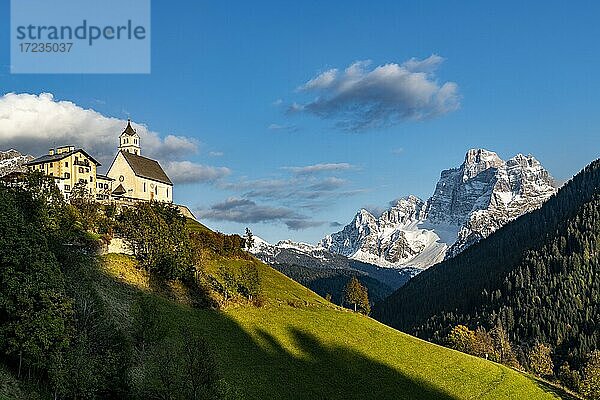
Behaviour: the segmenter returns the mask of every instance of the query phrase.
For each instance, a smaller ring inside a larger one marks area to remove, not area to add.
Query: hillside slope
[[[528,377],[505,367],[425,342],[389,328],[369,318],[343,310],[331,304],[268,266],[253,260],[223,260],[213,262],[210,268],[239,268],[242,263],[257,263],[266,299],[264,307],[233,306],[220,311],[194,309],[184,304],[186,298],[172,291],[170,300],[156,295],[149,276],[136,268],[133,259],[118,255],[107,255],[103,261],[103,274],[97,286],[112,312],[119,315],[122,322],[132,323],[130,311],[140,291],[158,299],[157,313],[169,319],[170,332],[176,332],[179,327],[190,326],[203,336],[212,348],[230,398],[263,399],[299,399],[322,398],[332,399],[367,398],[453,399],[472,398],[492,399],[507,398],[556,398],[551,391]]]
[[[577,175],[540,209],[521,217],[457,256],[435,266],[416,277],[375,308],[376,317],[387,324],[427,339],[441,340],[452,326],[459,324],[488,328],[500,324],[515,344],[532,345],[538,342],[546,343],[555,349],[555,365],[559,366],[565,361],[579,366],[588,353],[600,347],[600,161],[595,161]]]

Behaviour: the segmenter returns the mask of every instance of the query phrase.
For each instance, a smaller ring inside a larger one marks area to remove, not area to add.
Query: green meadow
[[[130,307],[141,292],[158,299],[157,312],[171,324],[173,333],[182,328],[193,329],[207,341],[216,360],[224,391],[229,398],[266,399],[545,399],[560,398],[553,387],[506,367],[426,342],[390,328],[368,317],[339,308],[269,267],[254,260],[229,260],[211,261],[209,269],[227,268],[238,269],[245,263],[255,263],[259,269],[265,301],[262,307],[234,303],[220,311],[196,309],[188,305],[186,290],[175,285],[156,287],[146,273],[137,269],[133,259],[120,255],[108,255],[103,258],[98,288],[112,311],[125,324],[131,323]]]

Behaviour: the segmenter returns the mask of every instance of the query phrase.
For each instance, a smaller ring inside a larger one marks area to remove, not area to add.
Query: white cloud
[[[300,87],[298,90],[309,90],[320,89],[328,87],[333,84],[336,78],[338,73],[338,69],[331,69],[320,74],[314,78],[310,80]]]
[[[439,83],[434,74],[444,59],[435,54],[423,60],[413,58],[401,64],[393,63],[378,66],[369,70],[370,61],[359,61],[352,64],[342,72],[337,69],[331,69],[318,75],[299,87],[298,91],[318,95],[306,103],[292,103],[288,109],[289,113],[306,112],[325,119],[335,119],[338,127],[348,130],[358,131],[394,125],[405,120],[419,120],[431,118],[456,110],[460,104],[457,84],[453,82]]]
[[[287,207],[258,204],[252,200],[238,197],[230,197],[223,201],[212,205],[208,208],[202,208],[196,209],[196,214],[205,219],[217,221],[230,221],[238,223],[283,223],[291,230],[301,230],[323,225],[326,222],[312,220],[307,216]]]
[[[207,166],[187,161],[168,161],[165,166],[165,171],[174,183],[199,183],[214,182],[227,176],[231,173],[230,169],[225,167],[217,167]]]
[[[85,109],[70,101],[56,100],[51,93],[33,94],[21,94],[9,93],[0,97],[0,147],[14,147],[21,151],[35,155],[45,154],[50,147],[70,144],[84,148],[104,163],[110,162],[118,146],[118,137],[126,125],[126,120],[105,116],[91,109]],[[159,159],[174,159],[197,152],[198,143],[192,138],[181,136],[169,135],[162,137],[142,124],[132,123],[141,137],[143,154]]]
[[[295,132],[298,130],[297,126],[293,125],[284,125],[273,123],[268,126],[269,131],[270,130],[275,131],[280,131]]]
[[[427,58],[423,60],[419,60],[415,58],[412,58],[401,65],[409,71],[414,72],[422,72],[431,73],[435,71],[444,60],[444,58],[434,54]]]
[[[224,201],[214,204],[207,209],[198,209],[197,214],[202,218],[218,221],[230,221],[242,223],[252,223],[276,221],[281,221],[291,219],[296,220],[305,219],[306,217],[299,214],[293,210],[285,207],[262,205],[258,205],[252,200],[234,197],[230,197]]]
[[[289,170],[299,175],[306,175],[318,173],[323,172],[340,171],[354,169],[355,167],[348,163],[322,163],[300,167],[283,167],[283,169]]]

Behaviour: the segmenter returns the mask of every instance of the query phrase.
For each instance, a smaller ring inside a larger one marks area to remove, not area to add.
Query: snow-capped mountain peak
[[[10,149],[6,151],[0,151],[0,177],[16,171],[25,171],[24,164],[34,159],[34,157],[30,155],[23,155],[18,151],[14,149]]]
[[[405,267],[410,266],[425,268],[459,252],[488,235],[509,221],[538,207],[556,192],[551,176],[533,156],[518,154],[505,162],[496,153],[483,149],[469,149],[461,166],[442,171],[433,195],[425,202],[414,196],[408,196],[397,200],[378,219],[362,208],[350,223],[339,232],[326,236],[318,245],[335,253],[383,266]]]
[[[458,169],[462,171],[462,180],[465,182],[481,173],[491,168],[498,168],[504,165],[504,161],[494,152],[483,149],[471,149],[467,151],[463,165]]]

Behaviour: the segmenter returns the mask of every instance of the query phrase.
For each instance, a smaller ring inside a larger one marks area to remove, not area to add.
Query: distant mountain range
[[[341,255],[332,253],[325,249],[310,244],[294,242],[289,240],[280,241],[276,244],[271,244],[254,235],[254,245],[249,251],[260,259],[291,278],[323,296],[331,295],[334,302],[341,305],[343,300],[343,289],[352,276],[357,277],[368,289],[371,301],[375,302],[382,300],[422,270],[414,268],[393,269],[379,266],[352,259]]]
[[[320,294],[333,294],[352,274],[369,288],[369,293],[377,293],[376,300],[388,294],[428,267],[454,256],[517,217],[540,207],[557,190],[552,177],[533,156],[519,154],[507,161],[500,159],[496,153],[482,149],[473,149],[468,151],[461,166],[443,171],[432,196],[426,202],[412,195],[396,200],[390,208],[377,217],[365,209],[359,210],[352,222],[336,233],[327,236],[315,245],[284,240],[272,245],[256,236],[251,252],[260,259]]]
[[[0,177],[8,174],[15,171],[24,171],[25,169],[24,164],[34,159],[34,157],[30,155],[24,155],[13,149],[5,151],[0,151]]]
[[[504,162],[496,153],[482,149],[472,149],[467,152],[461,166],[443,171],[432,195],[426,202],[412,195],[396,200],[391,207],[378,217],[365,209],[359,210],[352,221],[340,231],[327,236],[316,245],[296,243],[288,240],[252,250],[269,263],[269,255],[275,251],[273,246],[281,250],[292,248],[306,255],[310,255],[323,260],[331,257],[331,253],[378,266],[398,268],[410,267],[422,269],[455,255],[517,217],[538,208],[557,191],[557,186],[548,171],[532,156],[519,154]]]
[[[506,161],[501,160],[496,153],[482,149],[472,149],[467,152],[462,166],[443,171],[432,196],[426,202],[412,195],[396,201],[392,207],[377,217],[365,209],[361,209],[350,223],[339,232],[326,236],[317,247],[354,259],[382,266],[427,268],[436,263],[455,255],[517,217],[540,207],[557,189],[551,176],[533,156],[519,154]]]

